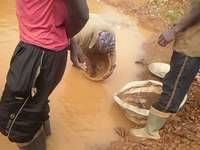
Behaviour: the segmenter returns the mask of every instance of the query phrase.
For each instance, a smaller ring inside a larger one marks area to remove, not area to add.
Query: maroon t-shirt
[[[59,51],[62,50],[68,46],[69,41],[67,37],[64,22],[65,16],[67,12],[66,13],[66,8],[63,0],[16,0],[16,13],[18,18],[20,35],[20,40],[25,42],[31,44],[55,51]]]

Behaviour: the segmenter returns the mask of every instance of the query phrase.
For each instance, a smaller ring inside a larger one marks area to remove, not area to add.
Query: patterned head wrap
[[[97,39],[95,44],[94,46],[95,50],[96,48],[98,52],[106,54],[104,53],[110,53],[115,50],[115,45],[116,41],[115,36],[113,33],[105,31],[101,32],[100,32]]]

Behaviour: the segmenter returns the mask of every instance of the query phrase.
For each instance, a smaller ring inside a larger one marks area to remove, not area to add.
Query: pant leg
[[[56,52],[58,53],[51,52],[47,52],[45,56],[44,57],[44,62],[41,71],[40,75],[37,80],[36,84],[37,92],[37,99],[43,99],[44,103],[44,107],[43,111],[42,120],[45,121],[49,119],[49,113],[50,109],[49,104],[49,100],[48,98],[49,96],[56,87],[61,80],[63,76],[66,67],[67,57],[67,51],[63,51],[61,52]]]
[[[39,65],[40,59],[42,55],[42,51],[38,51],[35,47],[29,46],[21,42],[20,42],[16,48],[13,56],[11,60],[10,67],[7,75],[6,84],[3,92],[2,99],[0,103],[0,131],[5,135],[10,137],[14,137],[11,132],[12,132],[11,127],[12,129],[13,123],[17,115],[19,115],[20,110],[23,106],[27,100],[30,95],[37,69]],[[22,136],[26,136],[26,132],[24,132]],[[19,138],[14,138],[17,139]]]
[[[197,73],[200,66],[200,58],[196,58],[188,57],[180,53],[176,52],[174,52],[170,63],[171,68],[169,72],[165,77],[163,81],[163,91],[159,100],[152,106],[155,108],[160,111],[165,112],[175,113],[178,111],[181,104],[191,85],[194,78]]]

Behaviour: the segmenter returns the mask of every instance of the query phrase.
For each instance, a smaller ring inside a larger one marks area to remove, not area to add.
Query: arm
[[[195,6],[197,7],[193,7],[191,11],[185,16],[181,19],[179,23],[178,23],[169,30],[161,35],[159,38],[159,39],[158,43],[162,46],[164,47],[174,40],[176,36],[178,33],[183,31],[196,24],[200,22],[200,10],[199,6]]]
[[[74,66],[80,69],[83,69],[81,63],[85,62],[84,61],[84,56],[83,52],[81,48],[78,44],[74,39],[71,39],[70,48],[70,54],[71,60]]]
[[[70,54],[71,60],[74,66],[80,69],[89,73],[89,74],[93,74],[94,72],[94,68],[93,70],[92,65],[90,61],[86,55],[84,55],[83,51],[76,41],[77,40],[72,39],[71,41],[70,48]]]
[[[180,22],[173,27],[173,30],[177,33],[181,32],[190,27],[196,24],[197,23],[199,23],[200,19],[200,9],[199,7],[195,7],[188,13],[190,14],[188,14],[180,20]]]
[[[67,34],[69,38],[71,38],[79,32],[80,32],[83,27],[84,27],[87,22],[89,18],[89,9],[86,0],[65,0],[68,13],[66,21]]]

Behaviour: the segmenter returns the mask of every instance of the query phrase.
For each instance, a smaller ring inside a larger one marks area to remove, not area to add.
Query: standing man
[[[168,31],[162,34],[159,38],[159,44],[164,47],[175,39],[175,42],[173,48],[174,51],[171,60],[171,68],[169,72],[165,77],[163,83],[163,91],[159,100],[154,104],[150,110],[150,113],[147,122],[146,127],[139,129],[130,129],[131,134],[137,137],[155,139],[160,139],[159,131],[164,125],[167,119],[171,114],[176,113],[179,109],[179,107],[183,100],[190,87],[192,82],[200,67],[200,0],[192,0],[192,8],[188,14],[178,23]]]
[[[46,141],[43,123],[49,119],[49,111],[48,98],[49,96],[61,80],[65,69],[67,58],[67,49],[69,45],[69,41],[66,32],[65,20],[67,12],[65,3],[66,4],[65,0],[16,0],[16,9],[19,25],[20,37],[20,41],[15,50],[10,64],[10,68],[8,72],[5,87],[0,104],[0,129],[1,133],[8,137],[11,142],[16,142],[21,150],[46,150]],[[80,56],[80,52],[72,52],[74,58],[75,57]],[[84,18],[82,21],[86,23],[88,18]],[[88,14],[88,10],[84,13]]]

